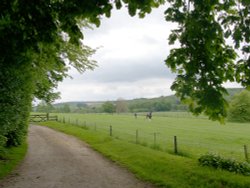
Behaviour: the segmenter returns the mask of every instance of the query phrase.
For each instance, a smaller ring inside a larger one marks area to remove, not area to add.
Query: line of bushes
[[[31,108],[32,94],[33,89],[32,88],[32,76],[29,67],[26,63],[22,63],[18,65],[16,64],[11,64],[7,66],[0,64],[1,73],[0,76],[1,83],[0,84],[0,110],[1,108],[0,115],[0,148],[13,146],[17,146],[21,144],[25,136],[26,137],[29,114]]]
[[[198,160],[200,165],[201,164],[203,166],[207,166],[212,167],[218,169],[227,170],[227,171],[236,173],[248,176],[250,176],[250,164],[246,162],[240,162],[233,159],[227,158],[222,157],[217,154],[207,153],[209,154],[202,155]]]

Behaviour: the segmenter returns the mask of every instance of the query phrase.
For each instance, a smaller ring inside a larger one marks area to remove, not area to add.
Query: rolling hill
[[[185,111],[187,110],[187,106],[181,103],[179,99],[174,95],[169,95],[171,96],[163,96],[155,98],[143,98],[128,100],[123,100],[125,101],[129,111],[132,112],[155,111]],[[66,106],[69,107],[71,112],[101,112],[102,110],[101,108],[103,103],[108,102],[106,101],[70,101],[72,102],[57,103],[52,106],[56,109],[61,109]],[[232,97],[237,93],[241,92],[244,88],[229,88],[228,90],[227,88],[228,94],[229,95],[225,96],[226,100],[231,100]],[[116,101],[109,101],[115,105]]]

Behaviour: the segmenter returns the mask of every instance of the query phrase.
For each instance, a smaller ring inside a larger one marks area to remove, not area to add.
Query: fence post
[[[138,128],[136,131],[136,144],[138,144]]]
[[[46,113],[46,118],[48,122],[49,119],[49,113]]]
[[[112,126],[110,124],[110,136],[112,136]]]
[[[244,145],[244,149],[245,157],[246,161],[249,162],[248,154],[248,150],[247,145]]]
[[[177,154],[178,153],[177,142],[177,136],[174,136],[174,153]]]
[[[65,125],[65,117],[63,115],[63,122]]]

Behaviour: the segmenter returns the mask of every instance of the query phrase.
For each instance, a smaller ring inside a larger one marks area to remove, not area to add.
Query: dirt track
[[[138,180],[130,173],[104,158],[99,154],[92,150],[87,145],[73,137],[60,133],[48,128],[39,126],[31,126],[29,130],[29,149],[25,160],[15,172],[4,180],[0,182],[0,188],[77,188],[151,188],[152,186],[146,183],[144,183]]]

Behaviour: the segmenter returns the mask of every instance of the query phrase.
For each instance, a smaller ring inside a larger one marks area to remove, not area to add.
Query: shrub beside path
[[[134,177],[131,173],[103,157],[98,153],[89,148],[88,145],[71,136],[55,131],[46,127],[32,125],[29,129],[29,135],[28,139],[29,145],[29,149],[26,157],[22,164],[8,177],[0,182],[0,188],[151,188],[154,187],[150,184],[142,182]]]

